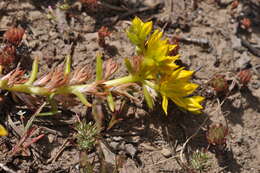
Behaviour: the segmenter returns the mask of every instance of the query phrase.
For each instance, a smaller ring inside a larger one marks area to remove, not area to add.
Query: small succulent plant
[[[245,69],[245,70],[240,71],[237,76],[238,76],[238,79],[241,84],[245,86],[249,83],[252,77],[252,74],[250,70],[249,69]]]
[[[106,45],[105,38],[106,38],[107,36],[108,38],[111,33],[108,29],[107,27],[102,26],[98,31],[98,43],[100,47],[105,47]]]
[[[93,148],[95,144],[99,133],[98,127],[94,124],[90,122],[91,123],[87,123],[84,121],[82,121],[78,123],[75,128],[77,131],[78,132],[76,136],[77,142],[80,148],[85,150],[89,150]]]
[[[196,170],[201,172],[203,171],[205,172],[210,166],[209,160],[211,159],[209,155],[206,152],[197,150],[192,154],[191,160],[191,164],[192,168]]]
[[[219,123],[217,124],[213,124],[209,127],[207,131],[206,136],[208,143],[214,146],[220,145],[224,145],[225,146],[226,144],[227,136],[229,133],[229,132],[228,128],[223,125],[224,124]]]
[[[228,91],[228,85],[227,80],[226,80],[224,75],[221,75],[219,74],[215,76],[211,79],[210,84],[214,89],[217,93],[217,94],[224,93]]]
[[[4,34],[4,40],[5,40],[9,43],[14,45],[17,46],[19,45],[22,39],[25,32],[26,31],[22,28],[13,27],[13,28],[8,29]]]
[[[16,49],[20,44],[22,40],[25,30],[21,28],[18,28],[14,27],[9,29],[4,33],[3,37],[6,44],[2,50],[0,52],[0,74],[2,74],[4,69],[11,66],[14,62],[16,58]]]

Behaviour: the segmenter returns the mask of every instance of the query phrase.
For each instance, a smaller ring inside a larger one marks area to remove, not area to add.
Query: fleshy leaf
[[[103,69],[102,65],[103,65],[102,55],[101,54],[97,54],[96,61],[96,80],[99,81],[97,80],[102,80],[103,76],[102,77],[103,73]]]
[[[123,59],[125,60],[124,63],[125,61],[125,65],[129,73],[133,73],[133,68],[131,64],[131,63],[128,58]]]
[[[36,80],[38,72],[38,58],[37,56],[34,60],[32,68],[32,72],[31,72],[29,80],[25,83],[28,85],[30,85]]]
[[[114,112],[115,108],[115,103],[113,99],[113,97],[111,93],[110,91],[107,97],[107,102],[109,107],[112,112]]]
[[[149,108],[152,109],[154,105],[153,99],[149,92],[147,88],[149,86],[143,85],[143,91],[145,100]]]
[[[69,55],[67,55],[65,59],[65,64],[64,75],[68,75],[70,73],[71,69],[71,56]]]

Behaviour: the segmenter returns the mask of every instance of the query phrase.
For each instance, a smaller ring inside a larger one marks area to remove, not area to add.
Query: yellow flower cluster
[[[168,74],[173,69],[179,68],[173,62],[180,57],[178,56],[169,56],[169,53],[176,48],[177,45],[171,45],[167,39],[162,39],[163,33],[158,30],[156,30],[150,35],[152,28],[152,22],[143,23],[138,17],[135,17],[130,28],[127,33],[128,36],[131,42],[136,45],[138,55],[143,57],[142,62],[139,68],[140,69],[138,72],[140,76],[144,76],[143,78],[145,79],[149,77],[157,78],[158,72],[162,75],[163,74]],[[146,74],[145,76],[142,74]]]
[[[194,72],[185,70],[174,63],[179,57],[179,55],[175,56],[170,56],[170,52],[174,50],[177,45],[170,45],[168,39],[163,39],[163,34],[160,30],[156,30],[151,34],[152,28],[152,22],[148,22],[144,23],[137,17],[135,17],[130,28],[127,32],[127,34],[131,42],[136,45],[137,53],[141,60],[137,67],[134,67],[135,64],[131,64],[133,69],[139,69],[131,74],[140,80],[137,80],[143,84],[143,89],[147,88],[152,88],[161,95],[163,100],[162,105],[163,109],[167,115],[168,99],[170,99],[178,106],[194,113],[200,113],[203,108],[200,104],[204,98],[200,96],[191,96],[192,93],[197,89],[198,85],[190,82],[189,81],[193,73]],[[143,93],[147,96],[147,91]]]

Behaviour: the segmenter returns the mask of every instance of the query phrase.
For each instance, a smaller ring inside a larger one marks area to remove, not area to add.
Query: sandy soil
[[[167,16],[163,8],[140,11],[123,17],[126,11],[114,10],[104,7],[100,9],[92,9],[84,4],[80,10],[77,2],[72,1],[72,9],[65,12],[56,9],[63,1],[50,0],[42,1],[10,0],[12,1],[0,1],[0,28],[3,32],[6,28],[17,25],[25,29],[26,33],[19,49],[19,59],[22,68],[30,70],[33,57],[40,56],[40,73],[43,73],[62,63],[66,54],[72,54],[73,67],[86,65],[90,65],[95,71],[95,59],[97,52],[104,52],[104,59],[114,58],[120,65],[119,69],[115,76],[123,76],[126,72],[123,62],[123,58],[133,56],[135,49],[126,36],[125,30],[129,27],[131,19],[136,15],[145,20],[154,20],[156,29],[164,27],[166,37],[180,37],[180,45],[181,63],[191,70],[196,70],[193,81],[201,85],[198,94],[205,96],[206,100],[203,104],[205,108],[204,113],[200,115],[195,115],[181,111],[174,105],[170,106],[169,115],[166,117],[160,107],[160,102],[153,111],[149,111],[144,103],[137,107],[129,102],[129,109],[127,114],[123,115],[123,119],[111,129],[102,133],[102,141],[110,147],[101,146],[92,150],[87,153],[90,160],[94,160],[93,164],[96,172],[100,172],[97,154],[100,149],[105,153],[105,161],[113,165],[120,158],[124,158],[124,163],[118,172],[127,173],[141,172],[146,173],[212,172],[249,173],[258,173],[260,169],[260,76],[260,56],[253,52],[240,42],[243,38],[256,48],[260,48],[259,25],[257,21],[258,15],[252,11],[245,12],[246,8],[251,7],[245,1],[240,1],[237,7],[226,1],[201,0],[197,2],[197,8],[184,8],[184,11],[172,13],[176,16],[184,18],[184,23],[177,20],[165,26],[165,18],[161,21],[162,17]],[[5,125],[10,132],[9,137],[0,137],[0,163],[5,166],[0,166],[0,172],[8,172],[7,168],[19,172],[80,172],[81,163],[84,152],[79,149],[76,144],[74,127],[77,120],[76,114],[81,117],[91,117],[89,110],[80,104],[69,109],[61,108],[64,112],[60,115],[37,118],[34,123],[45,134],[43,138],[29,148],[29,155],[25,156],[21,153],[14,155],[10,154],[13,147],[19,141],[19,137],[11,127],[9,117],[18,126],[22,126],[22,116],[28,117],[33,114],[28,108],[12,99],[11,95],[1,91],[6,98],[5,102],[1,104],[1,124]],[[214,91],[207,83],[217,74],[224,74],[232,82],[236,73],[245,68],[250,69],[253,77],[246,88],[236,88],[226,96],[218,97],[214,95]],[[221,123],[228,127],[229,131],[226,148],[219,152],[214,151],[208,144],[206,137],[207,128],[212,124]],[[140,3],[132,1],[111,1],[115,7],[142,8],[154,3],[163,1],[146,0]],[[98,29],[102,26],[108,26],[111,33],[110,37],[105,39],[108,45],[105,49],[98,46]],[[194,167],[192,156],[197,152],[205,153],[209,157],[203,168]],[[243,31],[240,27],[242,12],[251,19],[252,23],[248,31]],[[47,17],[49,11],[48,6],[52,6],[56,17],[53,21]],[[106,169],[109,173],[114,169]],[[1,45],[5,44],[1,39]],[[71,44],[75,45],[73,50]]]

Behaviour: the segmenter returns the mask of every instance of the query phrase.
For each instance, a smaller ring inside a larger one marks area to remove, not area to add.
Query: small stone
[[[165,157],[167,157],[167,158],[172,156],[172,153],[170,149],[168,148],[164,148],[161,150],[161,154]]]
[[[36,10],[32,10],[31,12],[30,10],[29,17],[31,20],[36,20],[43,17],[43,16],[41,12]]]
[[[235,36],[231,36],[231,41],[233,50],[234,49],[240,51],[242,47],[241,40],[241,39]]]
[[[46,137],[48,137],[49,143],[53,143],[56,137],[57,136],[52,135],[54,134],[50,134]]]
[[[35,49],[38,47],[39,43],[39,41],[37,40],[34,40],[30,41],[28,45],[29,45],[30,48]]]
[[[260,81],[255,81],[251,82],[251,83],[250,87],[256,90],[260,88]]]
[[[249,66],[251,62],[251,58],[248,56],[247,52],[244,52],[239,58],[236,62],[236,67],[239,69],[244,69]]]
[[[232,0],[220,0],[219,3],[220,5],[224,5],[225,6],[230,4],[234,1]]]
[[[137,149],[131,144],[126,144],[125,147],[126,152],[131,155],[132,158],[134,158],[137,152]]]
[[[118,150],[120,145],[118,142],[111,142],[110,145],[114,150]]]
[[[113,139],[113,141],[117,141],[118,142],[123,140],[123,138],[119,136],[114,136]]]
[[[101,150],[102,150],[104,155],[105,161],[111,164],[115,164],[116,162],[116,158],[115,154],[110,151],[106,146],[106,145],[101,142],[100,144]]]

